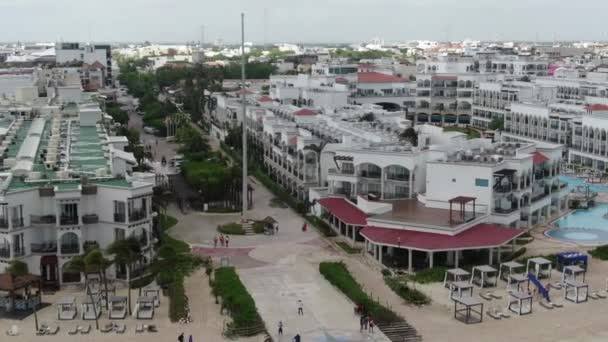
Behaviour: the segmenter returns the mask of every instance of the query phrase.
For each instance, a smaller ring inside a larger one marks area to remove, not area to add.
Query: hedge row
[[[188,313],[187,310],[187,301],[184,286],[184,281],[183,277],[179,276],[168,286],[169,306],[169,314],[171,322],[177,322],[181,319],[187,317]]]
[[[336,232],[324,221],[321,219],[313,215],[308,215],[307,217],[306,215],[306,220],[318,230],[325,236],[328,237],[332,237],[337,236]]]
[[[428,304],[431,302],[430,298],[420,291],[414,288],[410,288],[408,285],[401,282],[396,277],[384,276],[384,280],[388,287],[394,292],[402,298],[408,303],[420,306]]]
[[[383,306],[379,303],[375,301],[366,294],[350,273],[343,262],[322,262],[319,266],[319,271],[330,283],[341,291],[356,304],[360,304],[364,306],[371,317],[380,325],[388,324],[405,321],[391,310]]]
[[[222,309],[226,308],[232,318],[232,322],[228,324],[228,330],[244,336],[254,335],[258,333],[250,327],[261,327],[264,331],[264,323],[259,315],[253,299],[241,281],[238,275],[233,267],[222,267],[214,271],[215,276],[212,285],[213,294],[222,298]]]

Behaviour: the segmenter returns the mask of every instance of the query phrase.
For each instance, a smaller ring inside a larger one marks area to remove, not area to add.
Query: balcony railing
[[[500,193],[507,193],[512,191],[513,189],[514,188],[508,185],[507,185],[505,186],[499,186],[495,187],[495,192]]]
[[[18,249],[14,249],[13,252],[13,256],[16,257],[20,257],[25,255],[26,253],[25,248],[20,248]]]
[[[11,220],[12,226],[13,228],[22,227],[24,226],[24,221],[22,217],[17,217],[19,218],[12,218]]]
[[[79,245],[75,244],[69,244],[63,245],[62,243],[60,250],[61,254],[78,254],[80,251]]]
[[[494,213],[501,214],[508,214],[512,213],[518,209],[514,206],[513,207],[508,209],[502,208],[494,208]]]
[[[77,216],[61,216],[60,219],[60,225],[78,225],[79,220]]]
[[[43,243],[32,243],[31,246],[31,252],[34,253],[56,253],[57,251],[57,246],[56,242],[45,242]]]
[[[99,218],[97,214],[84,214],[82,218],[83,224],[94,224],[99,222]]]
[[[384,195],[384,199],[390,200],[391,199],[396,199],[409,198],[409,193],[404,193],[406,192],[400,193],[402,192],[394,193],[389,193],[385,192]]]
[[[11,253],[10,252],[10,248],[0,248],[0,258],[2,258],[6,259],[10,258]]]
[[[6,218],[0,218],[0,229],[8,229],[9,225],[8,219]]]
[[[367,178],[371,178],[380,179],[381,177],[381,173],[377,172],[361,171],[360,170],[359,176],[362,177]]]
[[[135,221],[142,220],[146,218],[147,217],[146,213],[147,214],[145,209],[138,209],[140,210],[135,210],[131,212],[129,216],[129,220],[130,222]]]
[[[386,179],[390,181],[409,181],[409,177],[408,175],[396,174],[387,174]]]
[[[114,216],[114,222],[122,223],[126,222],[126,215],[123,213],[115,213]]]
[[[30,215],[30,220],[32,224],[56,224],[56,216],[54,215]]]

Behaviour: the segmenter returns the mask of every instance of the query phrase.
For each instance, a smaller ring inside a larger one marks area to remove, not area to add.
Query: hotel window
[[[475,186],[480,187],[487,187],[489,186],[489,182],[488,179],[484,179],[476,178],[475,181]]]

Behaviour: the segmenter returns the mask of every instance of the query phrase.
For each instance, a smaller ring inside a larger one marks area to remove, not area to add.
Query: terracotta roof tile
[[[357,75],[358,83],[400,83],[407,82],[407,80],[391,75],[381,73],[377,72],[359,72]]]
[[[330,197],[326,198],[322,198],[318,200],[318,203],[342,221],[347,224],[362,226],[367,225],[367,215],[353,204],[345,199],[340,197]]]

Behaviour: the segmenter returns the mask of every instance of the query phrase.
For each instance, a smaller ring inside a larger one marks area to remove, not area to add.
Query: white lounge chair
[[[500,314],[496,312],[494,311],[496,310],[488,310],[487,313],[487,315],[496,320],[500,320],[502,318]]]
[[[72,329],[68,330],[68,335],[76,335],[78,332],[80,327],[78,326],[73,327]]]
[[[18,336],[19,334],[19,329],[17,325],[13,325],[6,331],[6,335],[11,336]]]
[[[539,303],[539,305],[547,309],[552,310],[553,308],[553,304],[544,300],[540,300]]]
[[[492,297],[486,293],[480,293],[479,296],[483,299],[489,301],[493,300],[492,299]]]
[[[119,325],[114,328],[116,329],[114,329],[116,333],[120,334],[124,334],[126,330],[126,328],[127,328],[125,324],[121,325]]]

